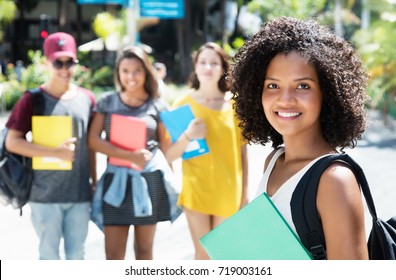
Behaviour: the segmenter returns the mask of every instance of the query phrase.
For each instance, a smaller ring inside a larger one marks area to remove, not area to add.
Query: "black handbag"
[[[0,202],[6,205],[11,205],[15,208],[19,208],[22,215],[22,208],[27,202],[29,198],[33,179],[33,172],[31,168],[31,158],[25,157],[8,152],[5,147],[5,140],[8,130],[6,127],[1,131],[0,146]]]

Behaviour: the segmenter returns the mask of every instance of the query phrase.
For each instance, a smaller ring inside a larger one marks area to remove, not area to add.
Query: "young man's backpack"
[[[15,209],[20,208],[20,215],[22,215],[22,208],[27,202],[29,198],[33,177],[33,172],[31,166],[31,158],[26,157],[12,153],[6,150],[5,141],[8,130],[6,127],[1,130],[0,141],[0,202],[5,205],[12,205]],[[33,95],[33,115],[41,115],[44,110],[44,98],[40,89],[36,88],[28,91]]]
[[[353,171],[356,177],[366,201],[368,209],[372,217],[373,224],[368,241],[369,260],[396,260],[396,215],[387,221],[381,220],[377,215],[373,199],[370,192],[369,186],[363,171],[359,165],[350,157],[346,154],[340,154],[327,156],[317,161],[307,172],[299,182],[292,196],[291,205],[292,218],[298,234],[303,244],[311,253],[314,259],[326,259],[326,247],[322,224],[317,212],[316,201],[317,190],[320,178],[322,174],[330,164],[336,161],[340,161],[348,164]]]

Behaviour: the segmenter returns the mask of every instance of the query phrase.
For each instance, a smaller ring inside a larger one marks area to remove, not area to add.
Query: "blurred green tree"
[[[2,41],[4,35],[4,31],[3,31],[6,24],[8,24],[14,20],[17,8],[15,3],[14,1],[6,0],[0,0],[0,41]]]
[[[370,76],[369,89],[369,93],[371,97],[371,105],[376,108],[381,108],[385,117],[385,122],[389,121],[387,117],[390,112],[396,118],[396,26],[396,2],[388,0],[378,0],[379,4],[372,7],[373,17],[373,21],[368,28],[357,31],[353,37],[353,41],[356,45]]]

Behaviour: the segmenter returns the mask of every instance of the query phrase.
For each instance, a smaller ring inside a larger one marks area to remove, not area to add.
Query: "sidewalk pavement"
[[[396,175],[394,171],[396,154],[396,126],[394,122],[389,127],[384,127],[380,116],[377,112],[371,112],[369,127],[355,149],[347,151],[362,167],[366,174],[377,209],[378,216],[387,219],[391,216],[396,215],[395,201],[396,197]],[[34,260],[38,258],[37,252],[38,240],[30,222],[30,209],[28,205],[23,208],[23,216],[19,217],[19,211],[14,209],[9,206],[5,207],[0,204],[0,260]],[[174,223],[164,222],[158,224],[154,244],[154,259],[159,260],[192,260],[194,251],[185,216],[182,214]],[[249,165],[249,194],[252,199],[260,180],[266,155],[270,152],[271,148],[257,145],[249,145],[248,149]],[[104,237],[101,231],[91,222],[89,226],[89,232],[86,244],[86,260],[104,260]],[[126,259],[134,259],[133,248],[133,227],[131,227],[127,248]],[[106,158],[102,155],[98,155],[98,173],[103,172]],[[366,224],[367,230],[371,229],[371,219],[366,209]],[[0,128],[4,126],[6,116],[0,116]],[[176,175],[180,177],[180,169],[176,166]]]

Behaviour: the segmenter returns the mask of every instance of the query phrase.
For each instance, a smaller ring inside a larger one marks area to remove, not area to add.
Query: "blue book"
[[[161,112],[160,117],[165,126],[169,133],[173,142],[176,142],[177,140],[183,133],[187,128],[189,124],[195,117],[192,111],[190,106],[187,104],[177,108],[173,110]],[[187,146],[182,156],[182,159],[188,159],[208,153],[209,149],[207,143],[205,139],[196,139],[191,141]]]

